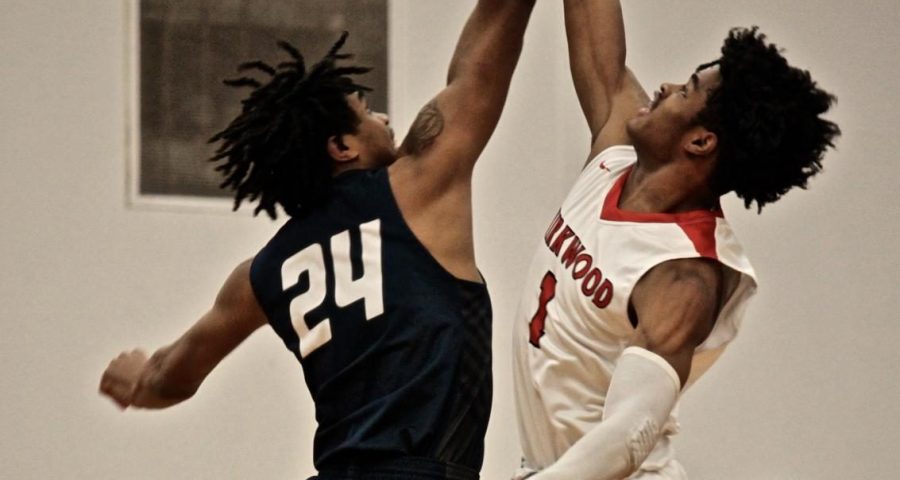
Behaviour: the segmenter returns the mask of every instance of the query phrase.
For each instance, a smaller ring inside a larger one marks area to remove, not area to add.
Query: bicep
[[[222,286],[211,309],[206,313],[180,338],[170,348],[173,361],[182,364],[174,370],[184,372],[186,382],[198,385],[217,364],[257,329],[266,323],[266,318],[253,293],[249,277],[250,260],[237,267]]]
[[[524,33],[534,1],[492,1],[480,0],[469,18],[458,41],[449,69],[446,87],[420,110],[401,146],[400,155],[404,161],[414,161],[426,177],[434,179],[437,185],[469,178],[478,157],[485,147],[499,120],[507,97],[512,75],[520,55]]]
[[[447,193],[466,190],[470,187],[474,166],[494,130],[500,115],[499,107],[495,108],[492,103],[502,99],[479,96],[470,97],[468,92],[471,88],[465,80],[449,85],[420,110],[399,150],[400,159],[391,167],[394,171],[403,170],[403,175],[415,178],[415,185],[403,185],[404,188],[413,188],[418,192],[416,201],[427,204],[445,197]]]
[[[694,351],[706,338],[712,330],[717,315],[722,286],[721,271],[715,262],[701,259],[684,259],[666,262],[654,268],[638,282],[632,294],[631,304],[637,317],[638,324],[631,343],[656,353],[668,361],[675,369],[684,385],[688,378]]]

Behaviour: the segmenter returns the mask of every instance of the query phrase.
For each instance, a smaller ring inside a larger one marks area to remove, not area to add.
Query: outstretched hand
[[[107,396],[123,410],[131,405],[134,392],[143,369],[148,360],[147,354],[138,348],[129,352],[123,352],[111,361],[102,376],[99,389],[100,393]]]

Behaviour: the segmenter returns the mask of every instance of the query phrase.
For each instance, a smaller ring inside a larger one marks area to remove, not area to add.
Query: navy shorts
[[[401,458],[363,464],[338,467],[328,467],[321,469],[318,475],[310,478],[309,480],[479,480],[479,473],[475,470],[464,466],[440,462],[432,459],[413,457]]]

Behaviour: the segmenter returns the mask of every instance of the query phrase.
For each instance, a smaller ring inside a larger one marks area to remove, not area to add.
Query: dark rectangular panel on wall
[[[355,55],[352,63],[373,68],[360,82],[374,89],[368,96],[372,108],[385,112],[387,104],[387,0],[139,0],[139,50],[138,74],[140,78],[138,106],[140,124],[137,193],[141,195],[168,195],[227,198],[231,194],[218,188],[221,176],[207,160],[215,150],[206,140],[225,126],[239,112],[240,100],[250,91],[223,86],[222,79],[237,77],[236,68],[239,63],[259,59],[273,65],[289,59],[275,42],[283,39],[298,47],[310,64],[320,58],[346,29],[351,33],[344,51]]]

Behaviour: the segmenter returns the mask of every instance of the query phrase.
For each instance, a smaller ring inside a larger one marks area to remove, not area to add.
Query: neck
[[[332,172],[331,174],[332,178],[336,177],[348,171],[362,169],[358,161],[354,160],[353,161],[337,162],[333,162]]]
[[[696,210],[718,210],[719,198],[708,189],[709,169],[710,162],[697,161],[689,158],[677,158],[673,161],[659,162],[647,157],[642,157],[639,152],[638,159],[624,186],[618,207],[624,210],[645,213],[678,213]]]

